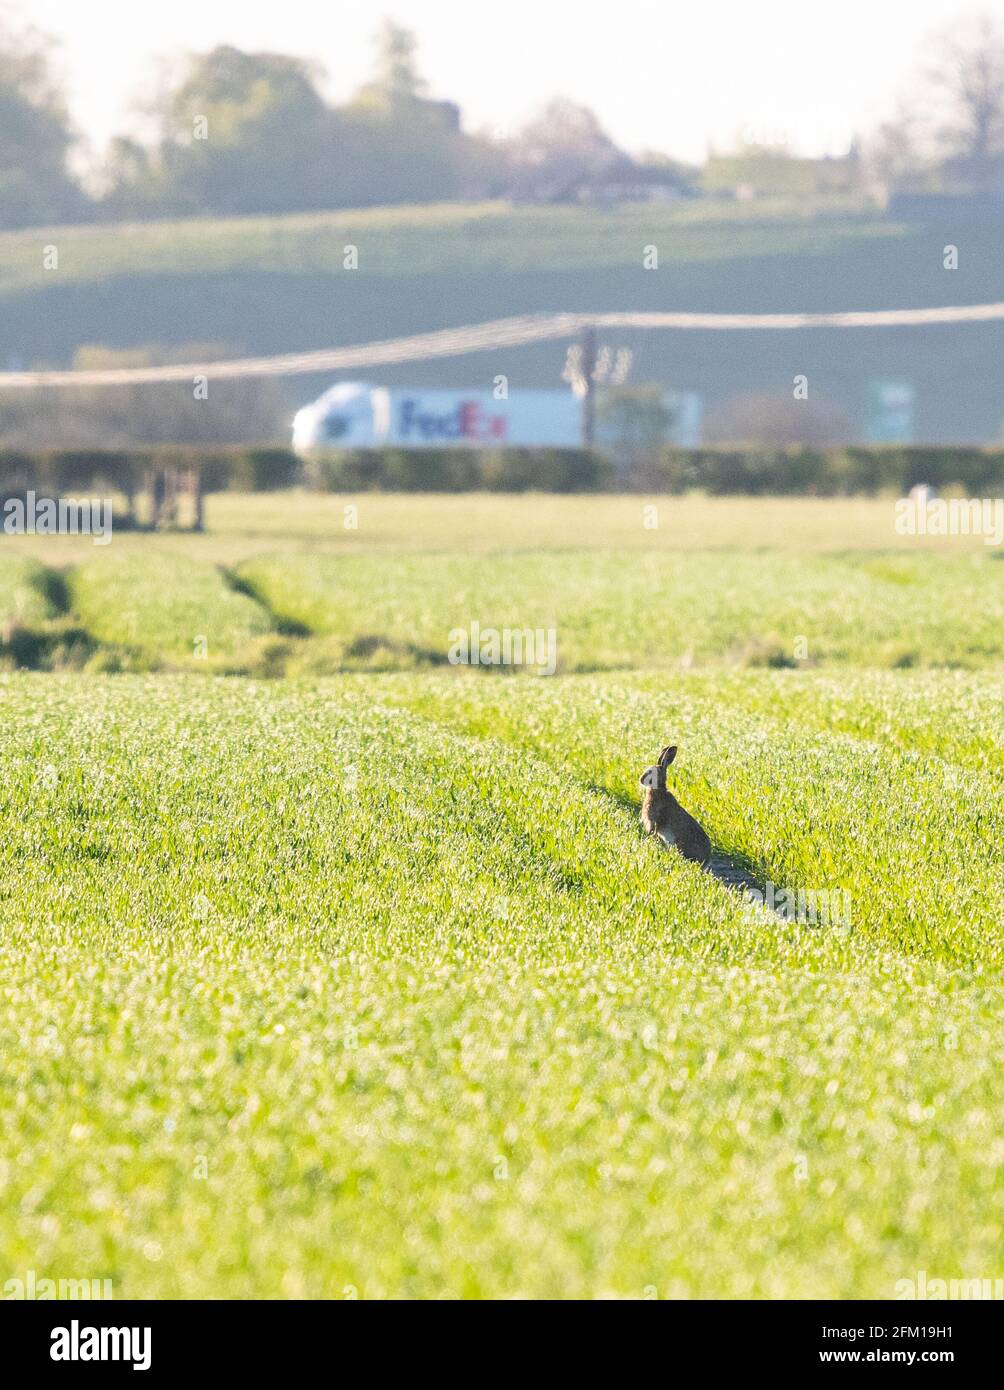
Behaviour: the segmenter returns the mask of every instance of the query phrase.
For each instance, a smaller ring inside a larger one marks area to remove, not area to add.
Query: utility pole
[[[594,379],[596,363],[596,338],[595,329],[590,326],[583,330],[581,342],[581,371],[584,384],[582,415],[582,440],[584,448],[592,450],[595,440],[595,383]]]

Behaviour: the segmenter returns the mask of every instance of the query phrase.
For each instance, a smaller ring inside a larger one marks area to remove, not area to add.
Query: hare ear
[[[668,767],[673,761],[678,751],[677,746],[667,746],[661,752],[658,765],[663,768]]]

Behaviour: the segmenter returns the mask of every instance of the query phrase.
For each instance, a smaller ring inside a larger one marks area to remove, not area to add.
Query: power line
[[[923,327],[1004,320],[1004,302],[936,308],[820,313],[744,314],[667,312],[560,313],[527,315],[352,346],[264,357],[146,367],[68,371],[29,371],[0,373],[0,389],[129,385],[186,381],[202,376],[214,380],[306,374],[427,360],[576,337],[588,328],[723,331]]]

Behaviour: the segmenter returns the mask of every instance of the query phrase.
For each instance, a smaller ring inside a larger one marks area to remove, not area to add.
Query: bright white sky
[[[228,43],[250,49],[272,49],[321,60],[330,74],[330,95],[341,100],[365,79],[372,59],[371,36],[381,14],[389,14],[418,35],[420,66],[434,95],[459,101],[467,128],[511,129],[551,95],[562,95],[592,107],[613,137],[630,150],[657,149],[685,159],[702,159],[709,143],[728,148],[740,132],[753,139],[782,138],[806,154],[835,153],[894,109],[914,70],[932,54],[924,41],[974,9],[966,0],[662,0],[378,0],[373,4],[333,0],[283,0],[276,4],[242,0],[171,0],[162,4],[112,0],[30,0],[30,19],[58,39],[77,127],[99,145],[129,124],[130,101],[143,93],[156,55]],[[975,9],[1004,22],[1004,0],[975,0]]]

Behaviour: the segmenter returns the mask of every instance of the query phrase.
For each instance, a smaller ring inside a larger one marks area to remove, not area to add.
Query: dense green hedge
[[[151,467],[200,467],[205,490],[268,491],[303,483],[322,490],[455,491],[471,490],[580,492],[631,489],[676,493],[696,489],[715,495],[744,494],[842,495],[905,491],[914,484],[959,485],[974,497],[1004,495],[1004,448],[895,446],[820,448],[665,449],[625,473],[599,453],[578,449],[428,450],[341,450],[303,463],[287,448],[158,448],[32,452],[0,450],[0,499],[34,488],[44,495],[71,495],[117,488],[130,496],[142,491]]]
[[[558,492],[595,491],[612,485],[615,476],[612,466],[602,455],[584,450],[545,448],[513,448],[495,451],[481,451],[451,448],[440,450],[343,450],[309,461],[304,468],[307,482],[329,491],[352,491],[371,488],[406,491],[462,491],[478,489],[497,491],[524,491],[533,489]]]
[[[1004,449],[924,446],[848,446],[837,448],[666,449],[646,472],[651,486],[674,493],[699,488],[713,495],[744,494],[852,495],[887,491],[901,493],[921,482],[940,488],[959,484],[972,496],[1000,495],[1004,486]]]
[[[0,497],[22,493],[27,486],[50,495],[70,495],[76,491],[108,488],[132,495],[143,490],[151,468],[200,468],[204,490],[264,491],[291,487],[300,480],[302,464],[289,449],[272,447],[252,448],[245,447],[154,446],[113,450],[86,449],[38,451],[0,450]]]

